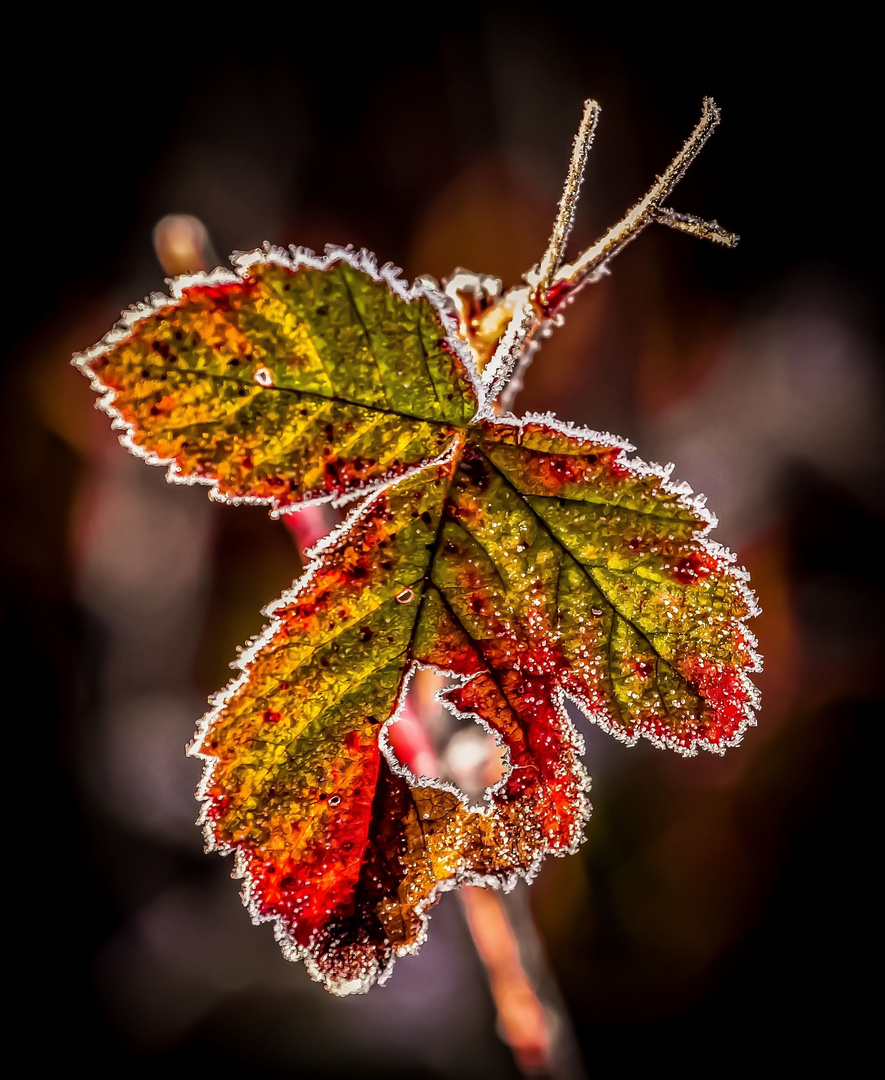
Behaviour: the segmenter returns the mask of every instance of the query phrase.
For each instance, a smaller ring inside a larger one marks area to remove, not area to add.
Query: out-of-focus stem
[[[533,1075],[551,1075],[551,1048],[547,1016],[521,960],[517,940],[500,895],[491,890],[467,887],[461,893],[468,926],[477,951],[486,969],[500,1024],[500,1033],[510,1047],[521,1071]],[[155,249],[164,271],[172,275],[205,269],[208,234],[199,219],[184,215],[170,215],[159,222],[154,231]],[[439,765],[432,744],[415,711],[407,707],[407,714],[397,725],[393,741],[398,754],[416,774],[438,775]],[[285,521],[301,555],[333,526],[336,515],[324,506],[316,505],[285,516]],[[585,138],[589,141],[592,125]],[[549,272],[555,272],[558,260]]]
[[[192,215],[182,214],[170,214],[158,221],[153,230],[153,238],[156,255],[165,273],[170,277],[206,270],[214,258],[208,232],[202,221]]]
[[[543,1001],[530,968],[523,961],[519,932],[502,894],[494,889],[464,886],[459,893],[468,928],[478,955],[485,968],[498,1017],[498,1034],[508,1045],[520,1070],[529,1076],[576,1080],[581,1069],[565,1068],[562,1034],[567,1030],[567,1020],[552,1003]],[[441,765],[424,722],[443,680],[431,670],[422,669],[415,675],[402,718],[389,729],[389,738],[397,757],[417,775],[440,776]],[[499,778],[497,762],[490,760],[485,769],[487,783],[493,783]],[[530,924],[523,932],[533,933]]]
[[[510,1047],[521,1070],[528,1075],[553,1076],[551,1034],[547,1015],[521,959],[517,938],[500,895],[492,890],[475,887],[463,887],[460,894],[468,925],[476,950],[486,969],[493,999],[498,1013],[500,1034]]]

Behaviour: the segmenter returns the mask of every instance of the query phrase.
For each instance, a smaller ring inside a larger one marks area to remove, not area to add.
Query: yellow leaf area
[[[444,327],[437,305],[419,289],[409,296],[343,258],[321,268],[268,258],[247,266],[229,280],[183,286],[178,299],[162,302],[121,326],[79,362],[96,377],[97,388],[111,391],[105,406],[126,426],[128,442],[152,461],[169,461],[172,477],[214,483],[219,495],[236,500],[262,500],[279,510],[307,500],[350,497],[441,453],[476,412],[477,400],[468,370]]]

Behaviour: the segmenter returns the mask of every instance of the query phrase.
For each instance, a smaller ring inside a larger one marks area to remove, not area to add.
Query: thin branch
[[[589,99],[585,102],[581,122],[573,143],[569,166],[552,231],[544,254],[538,266],[525,275],[526,286],[511,291],[496,305],[499,312],[506,303],[512,313],[506,328],[500,335],[482,375],[491,408],[503,386],[507,385],[518,363],[526,360],[530,350],[530,338],[537,326],[539,311],[546,309],[550,287],[561,264],[572,227],[588,155],[601,109],[596,101]],[[485,321],[491,321],[487,312]]]
[[[514,896],[508,903],[496,889],[462,886],[460,896],[470,935],[486,973],[498,1020],[498,1034],[510,1048],[520,1073],[549,1080],[581,1080],[582,1074],[573,1045],[574,1041],[565,1013],[543,963],[542,952],[527,911],[522,919],[514,917]],[[439,731],[439,715],[448,715],[437,694],[446,684],[446,679],[432,669],[419,667],[410,686],[403,714],[390,731],[390,745],[399,761],[417,775],[444,777],[464,786],[467,778],[454,769],[452,759],[445,753],[438,758],[431,731]],[[502,765],[497,756],[488,755],[484,765],[475,769],[470,779],[490,787],[502,778]]]
[[[587,158],[593,139],[600,112],[600,105],[595,100],[587,100],[584,104],[584,111],[579,128],[574,140],[568,171],[559,203],[557,215],[547,247],[538,268],[538,280],[534,290],[542,306],[546,304],[548,291],[556,273],[563,261],[566,245],[574,223],[575,211],[584,175]]]
[[[206,227],[200,219],[188,214],[171,214],[163,217],[154,227],[153,234],[155,253],[165,273],[170,277],[207,270],[217,262]]]
[[[688,215],[677,215],[663,209],[664,202],[706,142],[719,122],[720,112],[712,98],[704,98],[701,118],[679,153],[642,199],[612,228],[597,242],[572,263],[563,265],[554,276],[553,284],[565,286],[572,293],[594,278],[604,265],[653,220],[658,219],[671,226],[701,235],[700,228],[688,223]],[[721,237],[727,234],[717,226],[710,225],[710,237],[723,242]]]
[[[486,971],[499,1020],[499,1034],[510,1047],[520,1071],[528,1075],[553,1076],[552,1034],[550,1023],[535,987],[522,962],[518,940],[500,894],[490,889],[464,886],[460,895],[473,943]]]
[[[708,240],[730,248],[736,247],[739,241],[738,235],[726,230],[715,221],[709,222],[694,215],[678,213],[668,208],[661,208],[654,213],[654,220],[670,227],[690,234],[701,239]]]

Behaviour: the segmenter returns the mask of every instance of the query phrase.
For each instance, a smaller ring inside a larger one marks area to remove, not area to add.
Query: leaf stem
[[[527,1075],[553,1076],[551,1034],[547,1015],[522,961],[516,934],[501,896],[493,890],[465,885],[459,893],[474,946],[487,972],[490,989],[498,1015],[500,1034],[510,1047],[520,1070]]]
[[[518,1069],[525,1075],[550,1080],[583,1080],[583,1072],[567,1017],[544,964],[542,952],[523,891],[517,890],[506,896],[495,889],[463,885],[458,891],[467,926],[478,956],[485,969],[497,1016],[498,1036],[509,1046]],[[432,736],[434,708],[442,710],[437,693],[445,684],[445,679],[432,669],[420,667],[410,686],[405,708],[397,727],[408,724],[395,754],[416,775],[452,777],[445,763],[438,757]],[[485,779],[488,785],[498,778],[498,763],[490,759],[485,765]]]

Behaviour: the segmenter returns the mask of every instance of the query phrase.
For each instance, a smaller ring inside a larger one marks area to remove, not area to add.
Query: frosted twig
[[[715,223],[707,223],[687,215],[679,215],[663,207],[664,202],[706,142],[719,122],[721,113],[712,98],[706,97],[703,102],[701,118],[682,148],[662,175],[658,177],[645,196],[631,208],[621,221],[573,262],[560,267],[553,280],[553,284],[566,286],[571,295],[594,277],[604,265],[653,220],[661,220],[664,224],[733,246],[738,240]]]
[[[483,373],[483,381],[487,388],[489,402],[493,403],[502,389],[506,386],[518,364],[527,364],[531,349],[531,337],[537,327],[539,313],[546,308],[549,290],[563,259],[566,245],[573,226],[576,207],[589,151],[600,112],[600,105],[590,98],[585,103],[581,122],[573,143],[569,166],[552,231],[544,254],[539,264],[524,276],[527,284],[511,291],[495,305],[498,312],[505,308],[511,313],[506,330],[497,337],[497,344]],[[475,338],[480,339],[484,323],[495,321],[495,312],[489,312],[479,324]]]
[[[654,220],[677,230],[686,232],[699,238],[712,241],[731,248],[736,247],[739,241],[738,235],[726,230],[715,221],[709,222],[694,215],[678,213],[668,208],[662,208],[654,212]]]
[[[587,100],[584,104],[584,111],[579,129],[574,140],[568,171],[559,203],[557,215],[548,244],[537,270],[538,278],[535,288],[535,294],[542,306],[546,304],[548,291],[556,273],[562,263],[567,242],[573,226],[576,207],[583,179],[588,153],[591,146],[600,112],[600,105],[595,100]]]

